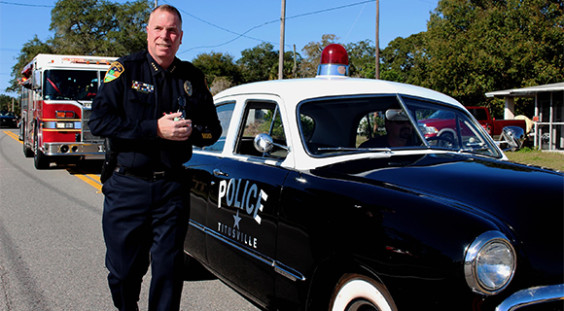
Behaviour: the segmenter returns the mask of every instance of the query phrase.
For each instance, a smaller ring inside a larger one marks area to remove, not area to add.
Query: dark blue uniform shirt
[[[221,128],[213,102],[212,96],[207,87],[203,73],[190,63],[175,58],[168,70],[164,70],[155,62],[146,50],[119,59],[112,64],[104,79],[104,83],[93,102],[92,113],[88,124],[94,135],[110,138],[111,146],[117,153],[117,164],[121,167],[158,171],[179,167],[191,157],[192,145],[206,146],[215,142],[221,134]],[[192,119],[193,131],[188,141],[178,142],[161,139],[157,135],[157,120],[165,114],[180,111],[185,112],[185,119]]]

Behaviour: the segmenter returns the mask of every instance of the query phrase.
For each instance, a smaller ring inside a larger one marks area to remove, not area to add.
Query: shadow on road
[[[81,161],[77,163],[61,163],[57,162],[57,166],[54,168],[65,169],[71,174],[100,174],[103,162],[102,160],[90,160],[86,161]]]
[[[213,280],[217,279],[215,276],[199,263],[188,255],[185,254],[184,259],[184,263],[183,276],[185,281],[194,281]]]

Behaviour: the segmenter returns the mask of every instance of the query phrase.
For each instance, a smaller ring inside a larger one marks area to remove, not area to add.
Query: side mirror
[[[523,145],[526,138],[524,131],[521,127],[513,126],[508,126],[503,128],[501,136],[501,140],[498,142],[501,148],[505,151],[509,150],[510,151],[515,151],[521,149]]]
[[[275,146],[284,150],[289,151],[289,148],[286,146],[278,144],[273,142],[273,140],[271,136],[265,133],[261,133],[261,134],[256,135],[254,139],[254,145],[255,149],[261,153],[268,153],[272,151]]]
[[[41,71],[35,71],[33,75],[32,84],[32,89],[34,90],[38,90],[42,88],[42,78]]]
[[[261,153],[267,153],[271,151],[273,149],[274,145],[272,137],[270,135],[263,133],[256,135],[254,139],[254,145],[255,149]]]

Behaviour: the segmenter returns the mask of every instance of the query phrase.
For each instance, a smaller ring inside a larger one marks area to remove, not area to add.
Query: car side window
[[[287,150],[281,147],[287,145],[280,113],[276,104],[272,102],[257,102],[249,102],[246,107],[243,121],[243,125],[238,136],[235,153],[245,155],[282,159],[287,156]],[[260,153],[254,146],[254,140],[257,135],[264,133],[270,135],[275,145],[272,151],[266,154]]]
[[[217,142],[209,146],[201,148],[204,150],[214,152],[222,152],[224,147],[228,129],[230,125],[235,104],[234,102],[229,102],[227,103],[222,103],[217,105],[216,108],[217,113],[222,129],[222,133],[220,137]]]
[[[427,143],[430,147],[486,154],[491,155],[493,150],[488,147],[488,143],[477,130],[468,116],[462,113],[446,107],[440,108],[440,106],[411,105],[410,108],[413,111],[419,127],[423,133]]]

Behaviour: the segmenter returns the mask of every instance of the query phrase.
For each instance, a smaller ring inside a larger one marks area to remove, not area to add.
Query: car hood
[[[472,157],[459,154],[431,154],[433,155],[392,157],[387,159],[371,159],[347,162],[328,166],[317,170],[317,174],[360,182],[399,188],[417,195],[439,200],[455,208],[462,208],[493,220],[506,232],[534,269],[543,270],[534,272],[554,276],[554,271],[561,282],[563,267],[562,268],[564,238],[562,233],[564,216],[564,174],[549,170],[503,161]]]

